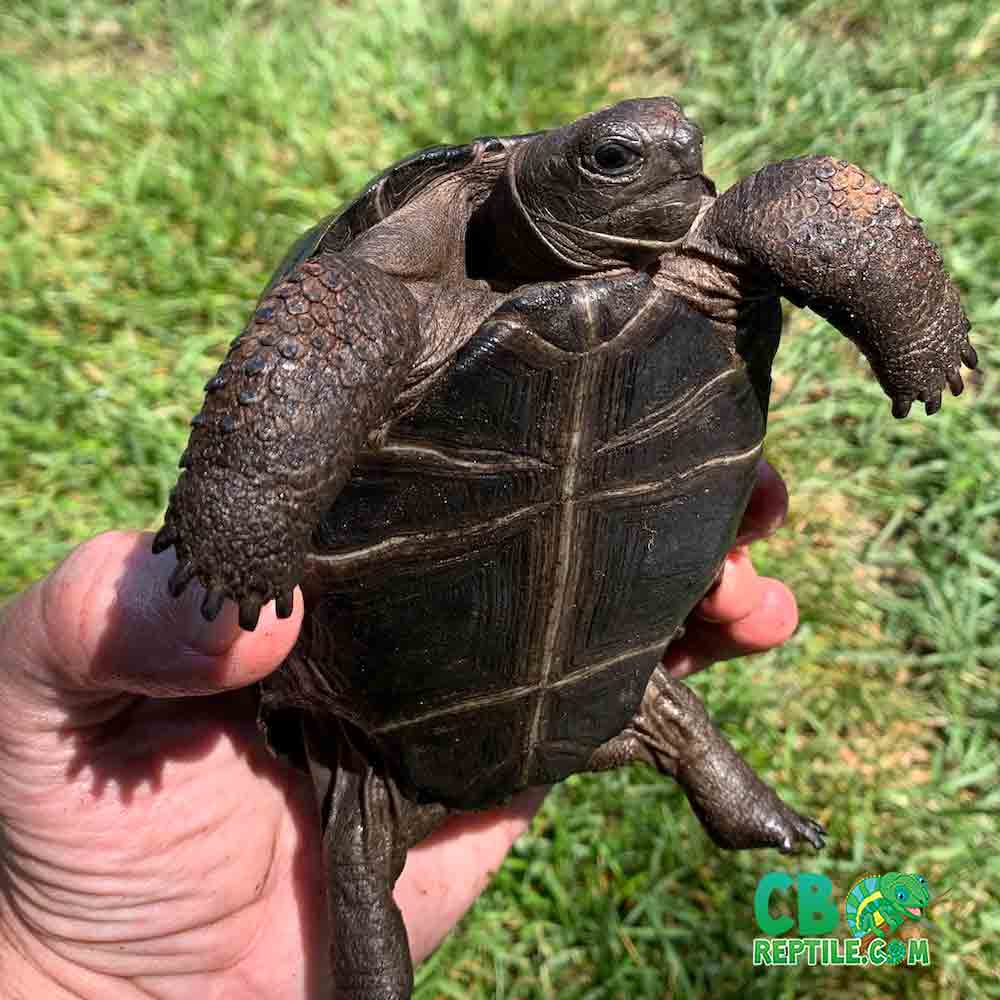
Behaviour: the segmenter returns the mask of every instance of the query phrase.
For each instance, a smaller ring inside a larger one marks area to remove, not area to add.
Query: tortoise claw
[[[940,390],[929,393],[924,401],[926,415],[932,415],[936,413],[940,410],[942,399],[942,394]]]
[[[905,397],[898,397],[893,400],[892,407],[892,416],[899,419],[905,418],[909,413],[913,400]]]
[[[241,628],[247,631],[254,631],[258,623],[262,602],[256,598],[246,598],[239,603],[239,623]]]
[[[780,843],[775,845],[782,854],[793,854],[798,852],[805,840],[814,848],[820,850],[824,848],[827,831],[821,824],[814,820],[794,814],[796,821],[792,827],[786,831]]]
[[[177,564],[172,573],[168,581],[168,590],[172,597],[176,598],[180,596],[188,584],[194,577],[196,572],[194,564],[190,560],[186,560]]]
[[[218,588],[210,588],[207,592],[201,606],[201,614],[205,620],[210,622],[215,620],[221,610],[225,600],[225,595],[224,591]]]
[[[821,850],[825,845],[825,839],[827,832],[823,825],[816,821],[811,819],[807,821],[807,827],[803,832],[803,834],[816,850]]]
[[[163,525],[156,534],[154,538],[151,546],[153,554],[158,554],[166,550],[176,543],[179,537],[172,527],[167,525]]]
[[[971,369],[976,369],[978,366],[978,355],[974,348],[970,343],[962,344],[960,353],[962,362]]]
[[[279,619],[286,619],[291,616],[294,605],[294,592],[288,592],[278,596],[275,600],[276,614]]]
[[[952,394],[956,396],[960,395],[964,388],[964,383],[960,373],[957,369],[948,373],[946,377],[948,385]]]

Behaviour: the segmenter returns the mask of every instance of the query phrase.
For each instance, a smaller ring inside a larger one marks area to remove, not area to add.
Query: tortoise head
[[[513,149],[504,172],[473,222],[486,225],[495,248],[491,261],[493,269],[535,280],[604,270],[624,265],[641,266],[682,240],[700,211],[703,196],[715,195],[713,184],[702,172],[702,132],[670,97],[629,100],[590,114],[565,127],[542,133]],[[475,276],[487,276],[488,265]]]

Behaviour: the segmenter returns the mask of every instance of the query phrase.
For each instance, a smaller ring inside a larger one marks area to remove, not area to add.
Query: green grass
[[[722,855],[706,841],[677,788],[643,771],[573,779],[558,790],[472,914],[419,973],[419,996],[580,1000],[682,997],[1000,997],[998,668],[1000,660],[1000,123],[1000,14],[989,0],[818,0],[814,2],[513,2],[355,3],[63,0],[10,1],[0,15],[0,544],[0,593],[12,594],[84,537],[109,526],[151,526],[161,511],[200,391],[273,265],[294,236],[393,159],[429,143],[545,127],[630,94],[674,93],[706,130],[709,171],[724,185],[770,159],[824,149],[859,162],[894,186],[926,224],[964,292],[984,375],[933,419],[892,420],[887,402],[850,347],[808,314],[793,315],[778,362],[769,454],[790,480],[794,509],[789,526],[757,555],[763,568],[788,580],[801,600],[802,628],[783,650],[751,662],[721,666],[695,682],[735,744],[790,801],[828,824],[831,844],[820,856],[788,861],[772,853]],[[949,897],[931,913],[932,967],[921,972],[814,969],[756,972],[751,968],[752,892],[761,873],[777,868],[826,872],[842,896],[861,871],[918,870]]]

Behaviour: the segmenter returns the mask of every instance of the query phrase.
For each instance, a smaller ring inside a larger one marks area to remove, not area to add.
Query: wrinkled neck
[[[468,277],[486,280],[496,287],[513,286],[531,281],[550,280],[589,272],[596,268],[579,262],[542,234],[520,196],[516,184],[518,154],[515,150],[487,198],[472,215],[466,232],[466,268]]]
[[[760,302],[776,298],[779,293],[779,282],[768,272],[762,271],[740,247],[727,245],[716,238],[713,217],[716,213],[717,198],[705,196],[689,233],[676,250],[661,257],[661,265],[654,279],[657,284],[680,296],[714,321],[725,326],[736,327],[748,308],[755,308]]]

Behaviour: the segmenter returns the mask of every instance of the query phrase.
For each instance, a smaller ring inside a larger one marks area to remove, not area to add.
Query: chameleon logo
[[[906,958],[906,946],[900,939],[890,940],[906,920],[918,921],[929,903],[931,894],[926,878],[918,874],[890,872],[883,875],[866,874],[857,881],[846,897],[844,910],[847,923],[855,938],[861,938],[862,954],[876,937],[887,942],[888,964],[898,964]]]
[[[802,963],[825,966],[876,966],[891,965],[928,966],[931,960],[929,939],[914,933],[914,924],[923,918],[931,900],[931,892],[926,879],[920,874],[895,872],[862,875],[853,885],[845,900],[843,910],[852,937],[845,938],[835,933],[840,920],[831,880],[824,874],[800,872],[796,878],[784,871],[774,871],[761,876],[754,897],[754,913],[757,924],[764,935],[753,939],[753,966],[794,966]],[[772,898],[785,891],[793,891],[797,898],[798,936],[785,936],[796,927],[792,914],[780,912],[781,904]]]

